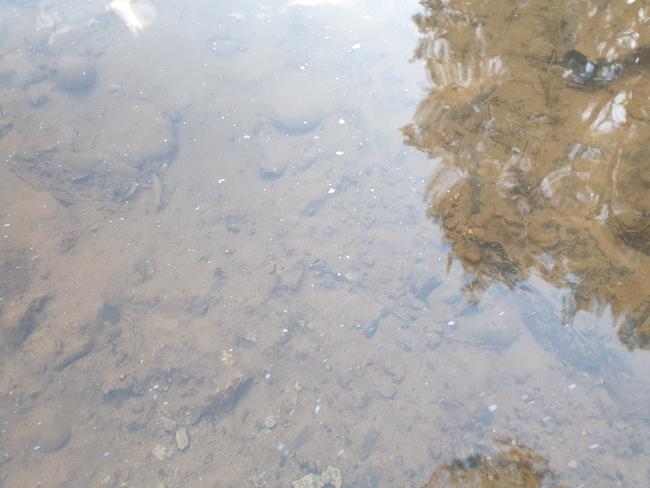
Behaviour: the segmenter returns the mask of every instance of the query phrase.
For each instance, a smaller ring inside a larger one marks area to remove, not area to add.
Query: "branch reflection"
[[[477,296],[489,285],[497,281],[513,288],[533,274],[568,292],[567,321],[579,310],[602,312],[607,305],[620,323],[620,339],[628,348],[650,348],[650,186],[650,86],[645,82],[650,56],[642,46],[650,34],[650,12],[637,5],[597,1],[549,2],[545,0],[512,1],[509,16],[498,15],[492,1],[422,0],[423,12],[413,18],[422,36],[414,58],[425,61],[431,87],[410,124],[402,129],[407,143],[423,151],[440,164],[428,186],[429,214],[441,227],[454,255],[472,277],[466,291]]]

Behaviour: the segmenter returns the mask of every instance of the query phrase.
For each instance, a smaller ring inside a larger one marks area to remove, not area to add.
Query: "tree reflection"
[[[423,488],[560,488],[555,475],[549,468],[547,460],[529,448],[512,443],[511,447],[494,455],[474,455],[464,459],[455,459],[448,463],[440,464]]]
[[[533,274],[568,291],[573,305],[569,311],[601,309],[608,304],[620,323],[620,340],[630,348],[650,348],[650,187],[650,87],[645,81],[650,57],[641,46],[650,36],[650,11],[636,5],[597,1],[550,2],[543,0],[492,2],[485,0],[422,0],[423,12],[413,18],[421,34],[414,58],[425,61],[432,85],[409,125],[403,128],[406,141],[439,162],[439,169],[428,184],[429,215],[439,223],[455,255],[472,277],[467,292],[478,293],[497,280],[511,287]],[[601,75],[607,63],[621,65],[607,81],[576,87],[596,67]],[[572,50],[585,55],[580,61],[581,73],[569,72],[561,57]]]

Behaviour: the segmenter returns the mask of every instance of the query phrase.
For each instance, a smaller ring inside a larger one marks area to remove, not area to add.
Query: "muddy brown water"
[[[0,0],[0,487],[547,487],[647,487],[650,483],[650,285],[650,169],[650,94],[644,65],[628,69],[634,53],[650,45],[650,7],[643,2],[273,0],[240,2]],[[596,88],[572,85],[559,61],[571,49],[604,63],[625,60],[626,72]]]

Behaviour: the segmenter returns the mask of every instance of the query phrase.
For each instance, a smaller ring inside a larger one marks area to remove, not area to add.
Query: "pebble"
[[[175,437],[177,447],[180,451],[184,451],[189,445],[189,439],[187,431],[184,427],[181,427],[176,430]]]
[[[152,454],[154,457],[160,461],[165,461],[167,452],[166,447],[160,444],[156,444],[153,448],[152,450]]]
[[[273,430],[276,427],[277,423],[277,419],[272,415],[268,415],[265,419],[263,423],[265,428],[269,430]]]
[[[323,484],[319,475],[313,474],[309,474],[298,480],[297,480],[292,483],[292,488],[322,488]]]
[[[567,464],[568,467],[573,470],[577,469],[578,465],[576,461],[572,459]]]
[[[40,107],[46,104],[49,100],[49,87],[43,84],[33,85],[27,90],[27,94],[29,102],[33,107]]]
[[[324,486],[330,486],[334,488],[341,488],[342,484],[342,476],[340,470],[332,466],[328,466],[326,470],[321,474],[321,480],[324,484]]]
[[[109,486],[114,484],[113,481],[114,481],[112,477],[109,475],[105,477],[100,481],[100,486]]]
[[[175,431],[176,429],[176,422],[171,419],[166,417],[162,417],[160,423],[163,428],[167,433],[171,433]]]
[[[342,476],[340,470],[332,466],[328,466],[326,470],[319,475],[315,474],[309,474],[300,479],[292,483],[292,488],[342,488]]]

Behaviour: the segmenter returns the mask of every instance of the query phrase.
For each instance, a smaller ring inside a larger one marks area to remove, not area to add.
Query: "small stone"
[[[271,161],[260,161],[258,164],[258,168],[259,174],[261,178],[267,181],[271,181],[276,180],[282,177],[288,166],[288,164],[280,163],[275,163]]]
[[[355,273],[350,272],[346,273],[345,272],[344,276],[347,281],[352,283],[357,281],[359,277],[360,276]]]
[[[265,419],[263,423],[265,428],[269,430],[272,430],[276,427],[277,423],[277,419],[272,415],[268,415]]]
[[[328,466],[326,470],[320,475],[313,474],[309,474],[300,479],[293,482],[292,484],[292,488],[342,488],[342,478],[340,470],[332,466]]]
[[[176,429],[175,438],[177,447],[180,451],[184,451],[189,445],[189,439],[187,431],[184,427]]]
[[[332,466],[328,466],[326,470],[321,474],[321,482],[326,486],[330,486],[334,488],[341,488],[342,484],[342,476],[340,470]]]
[[[398,387],[392,380],[389,375],[382,375],[376,377],[374,381],[374,389],[382,398],[387,399],[393,399],[397,392]]]
[[[176,428],[176,422],[166,417],[162,417],[160,423],[164,430],[168,433],[170,433],[175,432]]]
[[[232,367],[234,364],[234,359],[232,353],[226,350],[222,351],[222,361],[226,367]]]
[[[166,447],[160,444],[156,444],[153,448],[152,450],[152,454],[154,457],[160,461],[165,461],[167,452]]]
[[[322,488],[323,484],[319,475],[313,474],[308,474],[302,478],[293,482],[292,484],[292,488]]]
[[[576,461],[573,459],[569,461],[567,465],[570,469],[574,470],[577,469],[578,465]]]
[[[29,102],[33,107],[40,107],[46,104],[49,100],[49,86],[42,84],[41,84],[31,86],[27,91],[27,94]]]
[[[109,475],[105,477],[100,481],[100,486],[111,486],[115,483],[113,483],[113,478]]]

